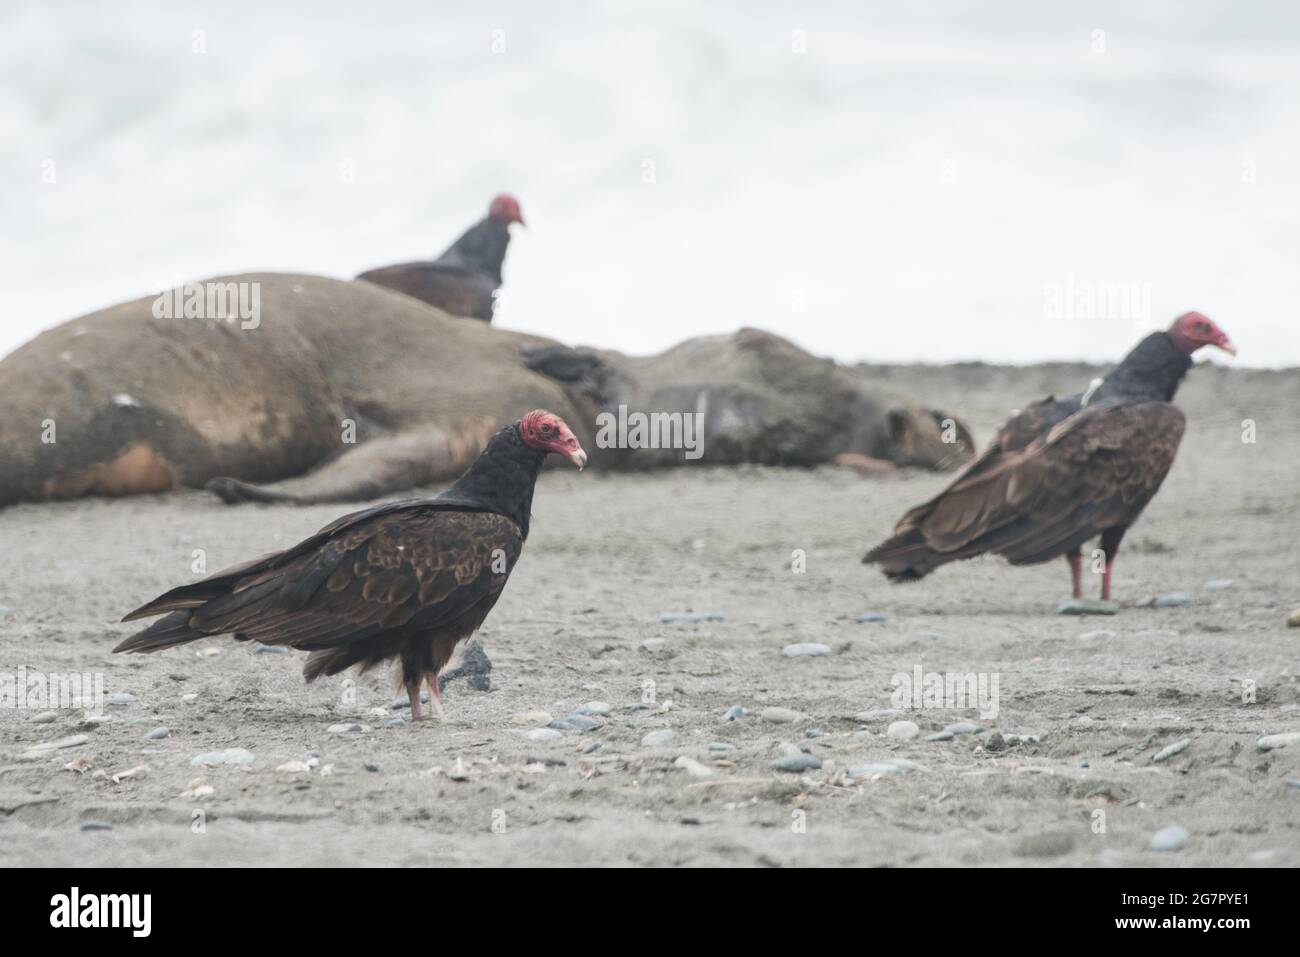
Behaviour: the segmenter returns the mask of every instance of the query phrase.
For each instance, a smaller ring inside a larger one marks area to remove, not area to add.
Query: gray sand
[[[172,585],[191,580],[192,550],[205,548],[208,570],[290,544],[347,509],[223,506],[202,492],[12,508],[0,513],[7,563],[0,594],[0,671],[103,671],[108,693],[130,692],[138,701],[106,707],[108,722],[83,729],[83,710],[61,709],[52,723],[33,723],[34,711],[0,710],[0,831],[6,864],[675,865],[1300,864],[1300,743],[1264,752],[1261,735],[1300,731],[1299,631],[1284,622],[1300,601],[1300,374],[1197,369],[1180,397],[1190,426],[1172,475],[1121,551],[1115,583],[1124,608],[1117,617],[1073,618],[1051,614],[1070,581],[1064,561],[1022,570],[988,558],[947,567],[921,583],[895,587],[857,560],[909,506],[947,481],[921,472],[873,482],[843,470],[698,469],[639,476],[553,471],[542,477],[525,556],[480,636],[494,661],[493,690],[483,695],[455,682],[446,693],[447,722],[385,727],[394,691],[389,673],[303,684],[300,654],[262,654],[223,638],[147,657],[110,656],[122,613]],[[1015,370],[970,367],[876,369],[900,389],[967,413],[982,444],[1009,408],[1048,391],[1082,387],[1093,370],[1078,365]],[[999,715],[930,708],[857,720],[855,714],[889,707],[892,675],[924,671],[998,674]],[[541,710],[560,718],[593,699],[612,706],[599,728],[534,742],[514,716]],[[783,743],[811,751],[823,767],[792,774],[773,770]],[[255,753],[249,766],[193,768],[192,757],[232,747]],[[1174,824],[1190,834],[1181,850],[1152,852],[1152,834]],[[1180,592],[1192,600],[1179,608],[1133,608],[1138,598]],[[926,736],[962,719],[989,730],[928,743]],[[661,623],[661,612],[723,612],[723,621]],[[829,645],[828,656],[787,658],[781,648],[797,641]],[[809,717],[791,726],[761,719],[764,707],[793,708]],[[30,747],[80,733],[85,743],[29,758]],[[920,737],[895,741],[884,732],[898,718],[919,724]],[[848,778],[845,770],[871,763],[903,768]],[[642,746],[644,734],[671,729],[669,745]],[[1241,443],[1244,418],[1257,421],[1258,442]],[[1185,738],[1192,744],[1156,764],[1155,754]],[[276,770],[320,753],[311,771]],[[806,573],[791,572],[793,550],[806,552]],[[341,735],[326,728],[354,721],[367,730]],[[112,830],[79,830],[85,820],[110,822]],[[867,611],[887,614],[886,622],[856,623]],[[693,757],[709,778],[674,764]],[[144,765],[147,770],[114,783],[114,773]],[[722,720],[738,704],[748,716]],[[160,725],[170,737],[145,740]]]

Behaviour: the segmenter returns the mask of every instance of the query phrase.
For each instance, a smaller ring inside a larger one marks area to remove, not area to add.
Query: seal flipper
[[[369,500],[416,487],[456,478],[475,460],[488,438],[497,428],[495,421],[488,419],[466,419],[453,433],[435,426],[391,433],[353,447],[304,475],[273,483],[257,484],[230,477],[215,477],[204,486],[228,504],[251,502],[310,504]]]

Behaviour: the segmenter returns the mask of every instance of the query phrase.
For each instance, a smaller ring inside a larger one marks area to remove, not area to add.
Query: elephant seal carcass
[[[969,457],[969,434],[957,420],[875,387],[864,376],[758,329],[692,339],[649,358],[564,346],[550,340],[457,320],[430,306],[372,284],[290,274],[247,274],[188,285],[198,288],[257,289],[257,321],[222,317],[159,318],[156,297],[120,304],[51,329],[0,361],[0,397],[9,413],[0,419],[0,504],[91,495],[125,495],[205,485],[226,501],[329,502],[367,499],[454,478],[474,459],[489,435],[530,408],[551,408],[568,421],[595,463],[610,468],[648,468],[686,463],[812,465],[846,454],[929,468],[947,468]],[[596,440],[620,407],[636,412],[699,414],[704,445],[697,461],[689,448],[649,448]]]

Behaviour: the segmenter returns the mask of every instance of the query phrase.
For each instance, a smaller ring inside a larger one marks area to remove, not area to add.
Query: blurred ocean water
[[[498,322],[509,327],[635,352],[654,351],[687,336],[760,325],[842,360],[1116,358],[1140,333],[1191,307],[1205,310],[1231,333],[1248,365],[1300,364],[1295,297],[1300,256],[1300,7],[1292,3],[1099,2],[1066,6],[1033,2],[893,4],[829,3],[482,3],[22,2],[0,4],[0,354],[60,321],[188,279],[259,268],[350,276],[370,266],[436,254],[503,189],[517,193],[529,224],[511,247]]]

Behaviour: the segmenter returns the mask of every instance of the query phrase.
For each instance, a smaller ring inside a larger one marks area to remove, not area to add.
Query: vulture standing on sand
[[[879,564],[891,581],[917,580],[944,563],[990,552],[1004,556],[1014,565],[1041,563],[1064,555],[1071,565],[1076,610],[1082,610],[1082,544],[1100,534],[1105,563],[1099,610],[1115,610],[1110,600],[1115,556],[1124,534],[1158,490],[1172,464],[1184,430],[1185,416],[1171,401],[1197,350],[1206,344],[1237,354],[1225,333],[1203,314],[1190,312],[1178,318],[1167,331],[1148,335],[1098,384],[1084,394],[1038,401],[1010,419],[987,448],[939,495],[904,514],[890,539],[868,552],[862,561]]]
[[[358,665],[362,671],[399,656],[414,721],[421,719],[420,690],[425,679],[430,683],[432,712],[442,715],[437,677],[459,643],[479,627],[499,597],[527,536],[535,482],[547,454],[555,451],[582,469],[588,457],[567,425],[556,415],[538,409],[493,436],[478,459],[450,489],[435,497],[386,503],[342,517],[292,548],[227,569],[196,583],[177,587],[127,615],[124,621],[170,613],[114,648],[118,652],[148,653],[208,636],[225,635],[312,652],[303,667],[307,682]]]
[[[513,223],[525,224],[518,201],[507,193],[492,199],[487,216],[469,229],[437,259],[386,266],[361,273],[357,278],[395,290],[439,308],[453,315],[471,317],[490,322],[493,317],[496,290],[502,285],[502,266],[510,239],[509,226]]]

